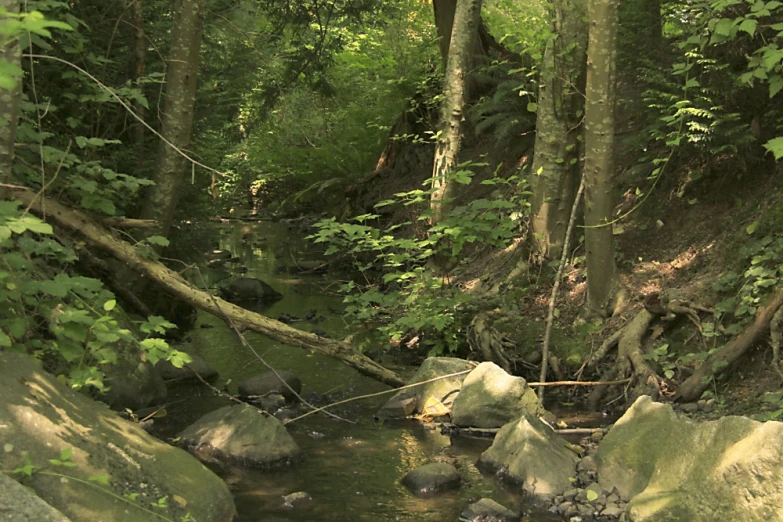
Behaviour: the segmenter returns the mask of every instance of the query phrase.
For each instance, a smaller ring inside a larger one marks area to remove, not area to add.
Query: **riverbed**
[[[283,470],[265,471],[250,468],[212,467],[231,485],[241,522],[284,521],[456,521],[469,503],[482,497],[490,497],[509,508],[525,513],[528,521],[555,521],[563,518],[527,506],[519,488],[505,485],[492,476],[479,473],[474,464],[491,440],[442,436],[436,428],[412,421],[378,423],[373,416],[388,395],[351,403],[335,411],[355,425],[317,415],[286,425],[306,457],[301,463]],[[340,314],[342,299],[337,293],[339,278],[333,275],[291,274],[284,270],[302,260],[312,261],[316,250],[285,224],[235,222],[212,226],[215,247],[232,252],[239,260],[203,269],[205,285],[227,284],[233,277],[253,277],[265,280],[284,298],[261,312],[275,319],[283,313],[300,318],[315,309],[316,320],[296,322],[292,326],[310,331],[317,329],[339,339],[346,334],[346,326]],[[341,399],[390,389],[386,385],[361,375],[338,361],[281,344],[259,334],[247,333],[246,338],[261,358],[276,369],[294,372],[303,382],[302,395],[321,394]],[[198,354],[219,371],[221,378],[217,386],[235,394],[237,384],[268,369],[240,343],[235,333],[216,317],[200,312],[194,329],[188,333],[182,349]],[[155,427],[159,436],[172,437],[203,414],[230,403],[206,387],[183,386],[170,389],[168,415]],[[431,498],[419,498],[406,491],[399,480],[413,468],[432,461],[450,462],[458,467],[463,481],[460,489]],[[300,490],[308,493],[314,500],[294,509],[284,507],[283,496]],[[401,372],[409,376],[416,368],[410,368]]]

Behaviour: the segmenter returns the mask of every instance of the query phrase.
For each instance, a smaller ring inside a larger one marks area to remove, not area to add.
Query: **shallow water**
[[[490,497],[512,509],[527,512],[529,521],[563,520],[544,512],[530,512],[517,488],[506,487],[491,476],[484,476],[473,466],[481,452],[489,446],[490,440],[463,438],[452,439],[416,422],[377,423],[372,416],[388,395],[348,404],[335,412],[358,423],[350,425],[317,414],[287,426],[306,456],[302,462],[288,469],[275,471],[229,468],[217,470],[231,485],[241,522],[282,520],[299,521],[455,521],[470,502],[481,497]],[[344,335],[344,323],[339,315],[341,297],[330,294],[328,288],[337,288],[337,283],[326,276],[293,276],[275,273],[276,267],[293,264],[293,259],[307,259],[307,246],[281,224],[263,223],[226,224],[216,228],[220,247],[240,256],[242,263],[226,264],[223,270],[205,272],[205,279],[210,283],[228,275],[256,277],[269,283],[285,297],[262,312],[275,319],[283,312],[301,317],[314,308],[327,319],[316,324],[304,322],[291,325],[308,330],[319,328],[338,338]],[[303,382],[303,397],[312,392],[348,397],[388,390],[387,386],[363,376],[338,361],[278,343],[258,334],[246,333],[247,340],[264,360],[278,370],[288,370],[297,374]],[[199,354],[220,372],[222,386],[229,378],[228,389],[234,393],[238,382],[267,370],[238,340],[233,332],[215,317],[200,312],[196,328],[187,335],[192,340],[183,347]],[[160,436],[172,436],[204,414],[229,403],[205,388],[187,386],[171,389],[169,414],[157,428]],[[410,469],[434,460],[450,462],[458,467],[463,481],[460,489],[431,498],[419,498],[409,493],[399,482]],[[303,490],[314,498],[308,505],[289,510],[283,507],[282,496]],[[240,266],[247,267],[247,274],[240,273]]]

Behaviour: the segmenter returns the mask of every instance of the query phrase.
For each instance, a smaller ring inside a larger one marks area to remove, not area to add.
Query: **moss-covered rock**
[[[718,520],[752,522],[783,520],[780,507],[783,503],[783,422],[760,423],[744,417],[728,416],[715,421],[697,422],[678,416],[669,405],[656,403],[646,396],[640,397],[604,438],[598,451],[598,475],[600,483],[605,489],[616,488],[625,497],[632,497],[627,511],[633,522],[647,521],[666,522],[684,521],[695,522],[710,522]]]
[[[86,522],[157,522],[161,519],[149,511],[152,504],[167,496],[168,508],[158,511],[170,519],[179,520],[188,513],[202,522],[229,522],[235,516],[235,507],[227,485],[188,453],[159,441],[134,424],[120,418],[102,405],[81,394],[72,391],[45,372],[30,358],[21,354],[0,352],[0,440],[3,444],[3,467],[8,470],[23,466],[28,459],[37,467],[76,478],[72,479],[37,472],[25,482],[39,497],[71,519]],[[51,466],[50,459],[60,459],[62,450],[70,450],[74,467]],[[100,486],[89,477],[107,476],[109,487]],[[125,494],[137,495],[136,501],[129,502],[120,497]]]

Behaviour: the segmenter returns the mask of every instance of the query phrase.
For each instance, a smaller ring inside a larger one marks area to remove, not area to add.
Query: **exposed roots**
[[[615,363],[601,378],[606,381],[619,380],[629,376],[633,378],[631,388],[625,392],[630,400],[641,395],[649,395],[655,398],[659,397],[661,379],[644,357],[643,340],[648,329],[657,315],[645,309],[641,309],[636,316],[604,343],[617,338],[618,352]],[[588,397],[588,406],[594,410],[610,388],[603,386],[597,386]],[[604,350],[608,351],[614,341]]]
[[[506,338],[490,324],[490,319],[486,313],[479,313],[474,317],[469,326],[467,332],[467,338],[472,350],[481,353],[483,360],[494,362],[504,369],[507,372],[511,373],[512,365],[511,359],[506,352],[506,348],[512,348],[513,344],[510,340]]]

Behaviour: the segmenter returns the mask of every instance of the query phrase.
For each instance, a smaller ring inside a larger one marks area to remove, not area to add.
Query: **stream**
[[[482,451],[489,447],[491,440],[446,436],[420,423],[403,421],[379,423],[372,416],[390,395],[346,404],[334,412],[358,423],[348,424],[316,414],[286,426],[303,451],[305,460],[290,468],[273,471],[234,467],[212,468],[227,481],[233,493],[241,522],[286,521],[457,521],[461,512],[473,501],[487,496],[514,510],[526,513],[524,521],[559,521],[564,519],[527,506],[518,489],[503,484],[490,475],[482,475],[474,465]],[[224,277],[259,277],[285,296],[262,312],[273,319],[284,313],[300,317],[314,309],[325,318],[316,324],[304,321],[291,325],[308,330],[319,328],[337,338],[344,337],[345,323],[339,314],[343,298],[326,290],[340,286],[327,275],[290,275],[279,268],[291,266],[297,259],[308,259],[307,249],[314,249],[283,224],[266,222],[249,223],[237,222],[214,226],[212,240],[239,258],[240,263],[225,263],[222,268],[204,270],[204,278],[211,287]],[[246,338],[264,360],[278,370],[289,370],[298,375],[303,384],[302,397],[314,393],[329,394],[330,399],[351,397],[389,389],[386,385],[364,376],[336,360],[284,345],[256,333],[246,333]],[[233,331],[217,318],[200,311],[195,327],[180,348],[200,355],[221,373],[218,389],[225,385],[232,394],[239,382],[267,370],[240,342]],[[162,438],[172,438],[202,415],[230,403],[204,386],[170,386],[167,417],[156,421],[155,433]],[[460,489],[431,498],[417,498],[399,482],[408,471],[433,460],[446,461],[456,465],[463,479]],[[311,494],[313,501],[290,510],[283,507],[283,496],[300,490]],[[401,372],[407,378],[415,368]],[[229,278],[219,284],[228,285]]]

